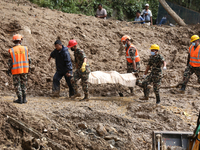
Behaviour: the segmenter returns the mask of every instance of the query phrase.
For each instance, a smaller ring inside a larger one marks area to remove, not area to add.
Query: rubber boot
[[[147,96],[147,91],[144,87],[144,97],[138,98],[141,100],[148,100],[149,98],[149,96]]]
[[[23,103],[27,103],[26,96],[24,93],[23,98]]]
[[[181,90],[180,88],[179,93],[184,94],[185,92],[186,85],[182,85]]]
[[[23,104],[22,103],[22,97],[20,96],[18,96],[18,99],[13,101],[15,103]]]
[[[159,104],[160,102],[160,95],[156,95],[156,104]]]
[[[79,101],[89,101],[89,97],[88,94],[85,94],[84,98],[81,100]]]

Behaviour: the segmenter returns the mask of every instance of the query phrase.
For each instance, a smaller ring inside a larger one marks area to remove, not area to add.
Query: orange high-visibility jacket
[[[190,59],[190,65],[194,67],[200,67],[200,46],[199,44],[195,50],[193,45],[191,45],[189,49]]]
[[[139,62],[140,61],[140,57],[139,56],[138,51],[134,45],[132,43],[127,50],[126,53],[126,58],[129,63],[133,63],[133,60],[131,60],[131,55],[130,57],[129,52],[130,48],[132,48],[132,47],[136,50],[135,55],[135,62]]]
[[[12,58],[13,66],[11,71],[13,75],[18,74],[28,73],[29,69],[28,53],[28,48],[24,46],[19,45],[14,47],[10,49],[9,48],[9,52]]]

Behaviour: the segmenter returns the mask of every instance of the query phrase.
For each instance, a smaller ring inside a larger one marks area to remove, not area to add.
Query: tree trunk
[[[176,14],[166,2],[165,0],[159,0],[159,1],[164,8],[168,13],[176,22],[177,23],[181,26],[185,26],[186,25],[184,21]]]

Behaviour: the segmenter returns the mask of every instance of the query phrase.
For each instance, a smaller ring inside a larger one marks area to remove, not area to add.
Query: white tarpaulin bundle
[[[133,73],[119,74],[118,72],[114,71],[94,71],[96,72],[91,72],[89,75],[89,82],[93,84],[106,84],[104,83],[118,84],[118,83],[122,85],[130,87],[134,87],[136,83],[136,78],[134,74]]]

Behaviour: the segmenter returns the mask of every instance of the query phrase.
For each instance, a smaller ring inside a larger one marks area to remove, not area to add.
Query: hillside
[[[48,98],[51,91],[53,76],[55,72],[55,62],[51,60],[49,64],[47,60],[50,54],[54,49],[54,42],[59,36],[66,47],[69,40],[73,38],[76,39],[80,48],[84,49],[88,58],[92,71],[116,71],[122,73],[126,73],[126,61],[124,48],[120,41],[121,37],[126,34],[132,37],[132,42],[138,49],[141,60],[141,70],[144,71],[150,54],[149,48],[151,44],[157,43],[161,48],[160,52],[164,57],[167,63],[167,70],[162,81],[162,86],[167,86],[174,85],[182,80],[182,76],[186,66],[187,53],[189,45],[190,37],[195,34],[200,34],[200,25],[182,27],[154,26],[135,25],[129,22],[114,20],[101,20],[91,16],[69,14],[57,11],[39,7],[24,0],[17,3],[10,0],[0,0],[0,7],[1,11],[0,16],[1,20],[0,29],[0,66],[1,70],[0,75],[0,93],[1,97],[0,118],[0,133],[4,138],[0,138],[0,149],[10,144],[10,147],[21,149],[24,145],[22,141],[15,141],[19,136],[31,142],[30,134],[20,130],[6,122],[5,122],[7,114],[24,122],[41,133],[47,128],[48,132],[43,134],[68,149],[138,149],[142,150],[151,149],[151,131],[158,130],[193,131],[195,127],[199,106],[199,88],[187,87],[186,95],[177,95],[173,94],[176,89],[161,89],[162,102],[160,106],[155,106],[155,100],[151,99],[147,102],[141,102],[138,98],[143,95],[139,87],[134,88],[136,96],[120,98],[117,91],[121,91],[126,97],[129,92],[127,87],[112,85],[90,85],[89,89],[92,97],[89,102],[83,102],[73,101],[68,98],[68,94],[64,79],[62,79],[61,94],[62,98],[57,99]],[[6,75],[8,55],[8,49],[13,46],[12,36],[17,33],[24,35],[23,45],[28,46],[32,62],[32,67],[34,71],[29,75],[28,86],[28,97],[29,103],[25,105],[19,105],[11,103],[15,94],[12,83],[12,78]],[[102,136],[97,131],[98,126],[101,126],[101,122],[107,129],[106,134]],[[196,76],[192,75],[189,84],[193,84],[198,85]],[[47,150],[50,146],[44,142],[40,142]],[[69,50],[73,62],[74,60],[73,52]],[[86,128],[79,124],[83,122],[87,124]],[[139,73],[142,77],[143,72]],[[104,138],[107,136],[116,136],[110,137]]]

